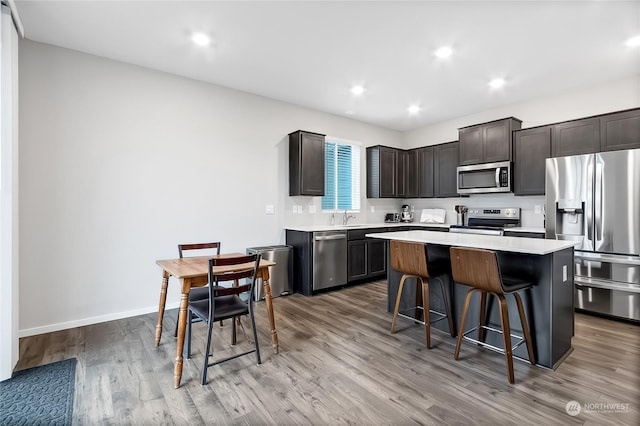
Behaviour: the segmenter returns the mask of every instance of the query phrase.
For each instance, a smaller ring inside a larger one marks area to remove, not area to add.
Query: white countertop
[[[523,227],[510,227],[503,229],[506,231],[522,232],[531,233],[545,233],[545,228],[541,228]]]
[[[392,240],[397,240],[454,246],[478,248],[498,251],[523,253],[539,255],[544,255],[572,247],[577,243],[568,241],[558,240],[513,237],[472,234],[453,233],[432,231],[422,231],[416,230],[412,231],[389,232],[366,234],[367,237],[378,238]]]
[[[376,222],[378,223],[339,225],[317,225],[295,226],[285,226],[284,228],[288,230],[307,232],[332,231],[333,230],[337,231],[342,230],[376,228],[387,228],[413,226],[444,228],[449,228],[451,224],[422,223],[418,222],[411,222],[407,223],[403,222],[395,223],[384,223]]]

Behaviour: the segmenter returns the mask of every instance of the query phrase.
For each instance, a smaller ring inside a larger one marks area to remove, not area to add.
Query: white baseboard
[[[129,311],[120,312],[99,316],[92,317],[76,320],[20,330],[18,332],[19,337],[25,337],[62,330],[105,322],[142,315],[158,311],[158,305]],[[166,310],[178,308],[179,306],[179,302],[168,303],[165,308]]]

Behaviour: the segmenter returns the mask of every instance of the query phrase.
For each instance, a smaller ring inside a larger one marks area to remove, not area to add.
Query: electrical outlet
[[[309,205],[309,213],[311,214],[315,214],[316,212],[316,206],[314,204],[310,204],[312,205]]]
[[[265,214],[269,215],[273,215],[274,213],[274,205],[266,205],[265,208]]]
[[[295,214],[297,213],[297,205],[293,205],[292,208],[292,213]]]
[[[534,209],[535,214],[541,214],[542,212],[542,206],[540,205],[536,205],[535,204]]]
[[[375,208],[374,206],[370,206],[370,212],[373,213],[375,212]]]
[[[300,215],[301,214],[304,212],[303,207],[302,205],[298,205],[297,207],[297,211]]]

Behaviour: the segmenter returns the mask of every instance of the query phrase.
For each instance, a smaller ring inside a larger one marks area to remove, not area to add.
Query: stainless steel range
[[[503,235],[504,228],[518,226],[520,225],[520,208],[479,208],[469,208],[467,212],[467,223],[462,225],[451,225],[449,232],[478,234],[489,235]]]

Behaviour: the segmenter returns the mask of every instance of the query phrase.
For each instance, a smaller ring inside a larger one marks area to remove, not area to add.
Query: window
[[[360,145],[352,142],[340,141],[334,138],[326,138],[325,145],[325,194],[322,198],[321,206],[323,211],[348,210],[360,210]]]

